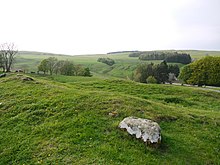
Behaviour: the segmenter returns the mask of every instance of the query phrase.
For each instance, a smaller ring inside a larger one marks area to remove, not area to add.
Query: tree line
[[[91,77],[92,75],[89,68],[78,64],[77,65],[70,61],[66,60],[58,60],[58,59],[54,57],[50,57],[41,61],[38,67],[38,73],[41,72],[45,73],[43,74],[49,73],[51,76],[54,72],[54,74],[58,74],[72,76],[87,76]]]
[[[152,63],[150,64],[142,64],[138,66],[134,74],[133,79],[138,82],[145,83],[159,83],[172,82],[172,79],[170,75],[172,74],[176,77],[178,77],[180,72],[178,65],[167,65],[167,63],[168,62],[164,61],[159,64],[156,65]]]
[[[140,52],[136,50],[132,51],[122,51],[110,52],[106,54],[116,54],[125,53],[129,53]]]
[[[184,83],[201,86],[203,85],[220,86],[220,57],[213,57],[209,56],[204,58],[203,58],[185,66],[183,68],[179,77]]]
[[[134,52],[130,54],[129,53],[129,57],[139,57],[140,60],[163,60],[167,62],[180,63],[184,64],[188,64],[191,63],[192,60],[190,55],[185,53],[171,52],[167,52],[151,51],[147,51],[145,52]]]
[[[137,52],[133,52],[128,55],[130,57],[138,57],[142,54],[144,54],[144,52],[138,51]]]
[[[110,66],[114,65],[115,63],[116,62],[112,59],[108,58],[98,58],[98,60],[96,61],[104,63]]]

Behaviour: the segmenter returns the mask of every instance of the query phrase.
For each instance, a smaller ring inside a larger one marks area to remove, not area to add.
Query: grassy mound
[[[220,161],[219,153],[220,139],[220,94],[216,93],[192,88],[167,85],[151,85],[141,84],[125,80],[76,77],[57,76],[51,77],[33,77],[34,81],[25,81],[16,75],[12,75],[0,80],[0,164],[109,164],[156,164],[160,163],[177,164],[218,164]],[[159,123],[162,130],[162,145],[157,149],[148,147],[143,143],[117,128],[120,121],[126,116],[134,116],[151,119]],[[112,112],[117,112],[119,116],[113,117],[108,114]]]

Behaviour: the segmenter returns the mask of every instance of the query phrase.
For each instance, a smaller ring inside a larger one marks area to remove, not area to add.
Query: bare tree
[[[3,72],[10,72],[11,70],[12,64],[13,64],[15,59],[15,55],[16,55],[18,51],[15,46],[14,43],[3,43],[5,44],[1,44],[0,47],[0,67],[4,68],[3,69]]]

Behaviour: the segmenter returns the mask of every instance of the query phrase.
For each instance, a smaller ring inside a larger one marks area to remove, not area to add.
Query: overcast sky
[[[15,43],[19,50],[26,50],[47,52],[69,54],[83,54],[106,53],[111,51],[130,50],[147,50],[170,49],[195,49],[220,50],[220,0],[0,0],[1,9],[0,10],[1,21],[0,30],[0,43],[11,42]]]

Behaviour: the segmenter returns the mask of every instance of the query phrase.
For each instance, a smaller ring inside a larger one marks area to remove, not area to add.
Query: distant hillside
[[[137,58],[134,57],[132,58],[128,56],[131,52],[116,53],[110,54],[105,54],[83,55],[79,55],[73,56],[57,54],[38,52],[36,52],[20,51],[16,58],[16,62],[14,66],[15,69],[25,69],[29,71],[37,71],[37,66],[39,65],[40,61],[47,58],[52,56],[57,58],[60,60],[66,60],[73,61],[74,63],[83,65],[90,68],[90,69],[93,73],[93,74],[106,77],[113,76],[111,77],[127,78],[131,76],[133,72],[139,64],[144,63],[150,63],[152,62],[156,64],[162,62],[160,61],[141,61]],[[186,50],[172,50],[172,51],[176,51],[184,53],[190,54],[193,59],[198,59],[204,57],[208,55],[213,56],[220,56],[220,51],[208,51]],[[109,66],[104,64],[97,61],[100,58],[110,58],[114,60],[115,62],[114,66]],[[184,65],[179,64],[180,67]],[[165,51],[169,51],[171,50],[163,50]]]
[[[106,54],[116,54],[125,53],[129,53],[140,52],[136,50],[137,51],[122,51],[110,52]]]
[[[18,51],[18,55],[42,55],[55,56],[67,56],[63,54],[61,54],[50,53],[44,52],[30,51]]]
[[[143,54],[147,54],[155,52],[159,52],[159,53],[165,52],[176,53],[174,52],[183,53],[189,54],[193,57],[196,58],[200,58],[206,56],[220,56],[220,51],[212,51],[196,50],[155,50],[151,51],[144,51],[130,52],[129,55],[131,57],[138,57]]]

